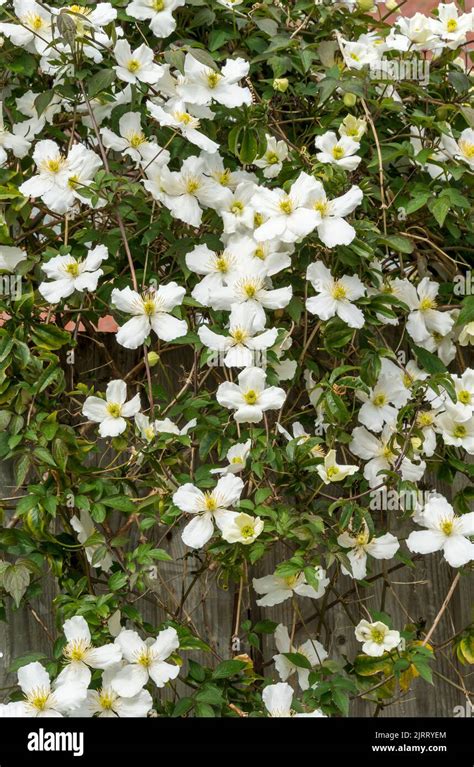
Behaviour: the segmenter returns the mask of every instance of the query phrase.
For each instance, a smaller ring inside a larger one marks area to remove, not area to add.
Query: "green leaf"
[[[30,573],[27,567],[22,564],[14,564],[16,565],[11,565],[3,572],[3,586],[7,592],[11,595],[15,603],[16,607],[19,607],[22,598],[30,582]]]
[[[308,669],[306,670],[311,670],[312,666],[308,658],[300,653],[295,652],[282,653],[293,665],[299,668]]]
[[[386,237],[380,238],[380,242],[386,245],[390,248],[398,252],[407,254],[411,254],[414,249],[414,245],[410,238],[400,235],[389,235]]]
[[[136,509],[136,505],[128,497],[124,496],[110,496],[112,497],[102,498],[101,502],[104,506],[111,507],[116,510],[124,512],[134,512]]]
[[[103,69],[93,76],[92,76],[88,82],[88,95],[91,99],[103,91],[108,90],[116,78],[115,70],[111,69]]]
[[[428,202],[428,208],[435,218],[439,226],[443,227],[446,217],[450,209],[451,205],[449,198],[445,196],[438,196],[440,197],[431,198]]]
[[[246,663],[242,661],[234,660],[227,660],[220,663],[212,673],[212,679],[222,679],[230,677],[235,675],[239,673],[246,667]]]
[[[437,356],[428,351],[423,348],[413,344],[413,348],[420,364],[428,373],[433,374],[447,372],[446,366],[443,363]]]

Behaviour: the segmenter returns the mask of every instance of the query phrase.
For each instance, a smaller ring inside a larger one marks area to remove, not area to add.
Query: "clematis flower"
[[[132,0],[126,8],[127,15],[138,20],[150,20],[150,28],[154,35],[159,38],[167,38],[176,28],[176,21],[173,15],[173,11],[185,4],[185,0]]]
[[[335,280],[329,270],[322,262],[318,261],[309,265],[307,270],[306,277],[311,283],[313,287],[320,295],[308,298],[306,302],[306,308],[310,313],[315,314],[323,320],[327,320],[337,315],[342,320],[350,327],[355,328],[363,327],[365,320],[363,313],[358,307],[354,306],[352,302],[365,295],[366,289],[360,280],[356,275],[342,277]]]
[[[204,492],[191,483],[186,483],[173,494],[173,503],[184,512],[195,515],[194,519],[184,528],[181,538],[187,546],[197,549],[202,548],[210,539],[214,532],[214,522],[222,532],[225,523],[229,523],[238,516],[237,512],[231,512],[228,508],[234,506],[240,498],[244,485],[241,479],[232,475],[228,475],[220,478],[214,490]]]
[[[220,335],[210,330],[207,325],[201,325],[198,330],[198,334],[201,341],[207,348],[225,354],[223,362],[228,367],[241,367],[259,366],[260,360],[255,358],[275,343],[278,333],[276,328],[268,329],[260,333],[255,311],[249,310],[245,304],[235,304],[231,311],[229,322],[228,334]]]
[[[222,204],[217,208],[220,216],[222,217],[224,232],[226,234],[232,234],[236,232],[247,232],[254,228],[255,209],[253,205],[253,200],[256,187],[253,181],[246,180],[239,183],[233,193],[228,190],[228,194],[222,199]]]
[[[394,280],[394,285],[397,290],[397,295],[410,307],[410,312],[406,326],[408,332],[417,344],[422,343],[430,333],[435,332],[443,336],[450,332],[455,321],[448,312],[440,312],[437,308],[436,298],[439,290],[439,284],[424,277],[416,287],[407,280]]]
[[[112,304],[122,312],[133,315],[133,318],[120,327],[116,337],[119,344],[129,349],[136,349],[143,343],[153,329],[159,339],[168,342],[187,334],[187,323],[174,317],[170,313],[175,307],[181,304],[185,294],[185,288],[178,286],[176,282],[171,282],[161,286],[156,290],[150,290],[142,296],[128,287],[121,290],[113,289],[111,297]]]
[[[288,441],[296,440],[296,444],[299,445],[303,444],[309,439],[314,438],[312,434],[307,433],[303,425],[299,422],[294,422],[292,426],[292,433],[288,432],[280,423],[275,424],[277,429]],[[320,458],[325,457],[325,449],[319,444],[315,444],[310,451],[313,457]],[[315,421],[315,426],[317,426],[319,422]]]
[[[315,147],[321,151],[316,154],[316,158],[322,163],[326,163],[338,166],[348,171],[355,171],[362,159],[355,153],[360,149],[360,144],[347,136],[343,136],[338,139],[335,133],[330,131],[320,136],[317,136],[315,140]]]
[[[13,272],[19,263],[27,259],[27,254],[23,249],[16,247],[0,244],[0,269]]]
[[[437,417],[436,422],[437,430],[441,432],[443,440],[445,444],[464,448],[469,455],[474,455],[474,416],[467,411],[466,408],[457,404],[454,405],[446,403],[446,410]]]
[[[220,384],[216,394],[217,401],[224,407],[235,410],[234,419],[239,423],[259,423],[263,418],[263,413],[268,410],[281,409],[286,398],[284,389],[273,386],[266,388],[266,373],[261,368],[249,367],[242,371],[238,377],[238,384],[227,382]]]
[[[316,225],[318,236],[325,246],[330,248],[340,245],[349,245],[357,235],[355,229],[345,221],[344,217],[352,213],[361,202],[363,197],[362,190],[357,186],[352,186],[350,190],[342,196],[329,201],[322,184],[315,180],[313,192],[309,195],[308,205],[321,215],[321,223]]]
[[[58,718],[69,714],[72,710],[77,709],[86,696],[88,686],[76,682],[67,682],[63,684],[51,683],[48,673],[39,662],[32,662],[21,667],[18,671],[18,683],[25,697],[23,700],[1,706],[0,716],[13,717],[31,717],[35,718],[52,717]]]
[[[357,118],[349,114],[344,119],[341,123],[338,129],[340,136],[346,136],[357,142],[360,142],[360,140],[367,130],[367,121],[363,118]]]
[[[75,515],[70,519],[70,524],[77,534],[79,542],[83,544],[97,531],[89,513],[86,509],[81,509],[79,517]],[[110,554],[106,553],[99,561],[94,564],[94,567],[101,568],[104,572],[108,572],[112,566],[113,560]],[[95,552],[100,548],[100,545],[85,546],[85,553],[88,561],[91,566]]]
[[[315,567],[315,576],[318,581],[318,586],[317,590],[312,586],[308,584],[304,573],[287,577],[281,577],[274,574],[266,576],[256,579],[255,577],[252,582],[256,593],[265,595],[256,601],[258,606],[273,606],[279,604],[296,595],[317,599],[321,598],[324,594],[329,583],[325,570],[321,567]]]
[[[102,137],[102,141],[105,147],[129,156],[137,163],[144,161],[150,161],[161,149],[158,144],[149,141],[142,131],[140,114],[136,112],[126,112],[119,120],[119,136],[107,128],[102,128],[100,132]]]
[[[204,174],[204,160],[195,156],[184,159],[179,172],[169,171],[166,167],[160,168],[155,178],[144,182],[144,186],[157,199],[168,207],[174,217],[194,227],[200,226],[202,217],[202,210],[200,206],[211,207],[217,202],[215,187]],[[224,197],[228,190],[224,189],[222,193]]]
[[[266,134],[267,146],[263,156],[255,160],[253,164],[257,167],[263,170],[263,176],[268,179],[275,178],[281,171],[283,162],[288,158],[288,147],[285,141],[278,140],[273,136]]]
[[[215,310],[222,309],[229,311],[236,305],[240,305],[253,315],[254,330],[263,330],[266,320],[265,309],[275,310],[286,307],[292,298],[292,286],[272,290],[263,266],[255,261],[249,262],[241,263],[241,270],[227,280],[228,284],[223,287],[216,288],[208,297],[208,303]]]
[[[432,24],[433,20],[421,13],[417,12],[412,17],[405,17],[401,16],[397,18],[395,23],[400,33],[408,39],[408,43],[410,50],[417,51],[424,51],[433,49],[439,41],[433,30]]]
[[[455,3],[440,3],[437,8],[438,18],[431,21],[431,27],[434,33],[440,36],[447,45],[448,48],[454,49],[467,42],[467,34],[472,31],[473,25],[472,11],[469,13],[460,14]]]
[[[150,638],[146,640],[142,640],[137,632],[130,630],[122,630],[116,638],[115,643],[127,662],[110,681],[110,686],[119,696],[129,699],[139,695],[143,687],[150,679],[161,689],[170,679],[174,679],[179,675],[180,666],[165,661],[179,648],[178,634],[174,628],[170,627],[159,632],[156,639]]]
[[[14,133],[5,128],[1,106],[1,101],[0,103],[0,167],[6,163],[8,158],[7,150],[11,151],[15,157],[22,158],[26,156],[30,150],[31,142],[21,135],[16,133],[16,126],[14,126]]]
[[[357,472],[360,468],[356,465],[339,465],[336,461],[336,450],[329,450],[327,454],[324,458],[324,463],[316,467],[317,472],[325,484],[330,484],[337,481],[341,481]]]
[[[443,496],[438,495],[429,499],[421,513],[417,515],[416,522],[428,529],[410,533],[407,540],[407,545],[410,551],[422,554],[427,554],[442,550],[446,561],[454,568],[460,567],[474,560],[474,543],[468,539],[474,535],[474,512],[467,513],[459,516],[455,514],[454,509]]]
[[[372,434],[364,427],[356,427],[352,433],[352,440],[348,447],[353,454],[361,458],[367,462],[364,468],[364,476],[368,481],[371,488],[376,487],[384,482],[383,471],[393,471],[397,464],[399,456],[397,455],[396,448],[391,441],[393,434],[391,426],[387,424],[379,437]],[[404,456],[399,467],[402,479],[414,482],[421,480],[426,468],[426,463],[422,461],[415,463]]]
[[[194,299],[207,306],[214,292],[239,276],[242,263],[237,249],[228,245],[222,252],[211,251],[206,245],[196,245],[193,250],[186,254],[185,259],[186,265],[189,270],[199,275],[203,275],[203,279],[195,286],[191,294]]]
[[[249,105],[253,102],[249,89],[238,84],[249,72],[249,63],[242,58],[228,59],[220,71],[216,68],[211,68],[198,61],[191,53],[186,53],[184,65],[184,76],[177,88],[178,93],[188,104],[209,105],[214,101],[229,108],[240,107],[245,104]]]
[[[257,210],[267,217],[267,221],[255,230],[254,236],[257,241],[263,241],[277,239],[286,243],[293,243],[301,240],[311,232],[322,220],[320,212],[308,208],[308,202],[314,187],[314,178],[305,173],[301,172],[298,178],[292,185],[288,193],[281,189],[273,189],[259,188],[255,193],[252,203]]]
[[[42,270],[52,282],[41,282],[38,289],[42,296],[50,303],[58,303],[61,299],[72,295],[75,291],[82,292],[87,291],[92,292],[96,290],[99,278],[104,273],[100,266],[102,262],[108,258],[108,249],[103,245],[98,245],[94,249],[89,250],[84,260],[78,259],[70,255],[54,257],[42,265]]]
[[[277,684],[267,685],[263,691],[262,695],[262,699],[269,716],[273,718],[290,717],[294,718],[311,717],[318,718],[327,716],[317,709],[309,713],[296,713],[291,709],[293,698],[293,691],[290,685],[282,682]]]
[[[471,128],[465,128],[462,132],[457,142],[452,136],[443,134],[441,137],[441,141],[443,148],[450,158],[463,161],[468,165],[471,170],[474,170],[474,130]]]
[[[97,716],[101,718],[145,718],[153,706],[153,699],[149,692],[143,688],[133,697],[120,697],[110,684],[122,667],[119,663],[105,670],[102,676],[102,687],[98,690],[88,690],[86,699],[73,714],[78,717],[89,717]]]
[[[357,535],[353,535],[347,531],[338,536],[337,542],[342,547],[350,550],[347,555],[351,565],[351,572],[343,564],[341,567],[343,574],[348,575],[357,580],[364,579],[367,573],[367,556],[371,556],[376,559],[390,560],[399,548],[399,543],[396,537],[389,533],[371,539],[366,523]]]
[[[191,143],[210,153],[214,153],[219,149],[219,145],[198,130],[200,124],[199,119],[191,114],[187,108],[185,102],[177,99],[171,99],[166,105],[162,106],[157,105],[150,101],[147,102],[147,108],[152,117],[162,126],[170,127],[176,130]]]
[[[14,0],[13,6],[15,14],[18,19],[19,23],[0,23],[0,34],[4,35],[10,40],[13,45],[21,47],[27,50],[33,50],[40,55],[44,53],[52,39],[51,13],[44,6],[37,3],[33,0]]]
[[[126,402],[127,392],[126,383],[118,378],[109,382],[106,391],[106,400],[93,396],[88,397],[84,403],[82,413],[93,422],[99,423],[99,432],[102,437],[114,437],[124,432],[126,428],[126,419],[134,416],[140,409],[140,394],[135,395],[130,401]]]
[[[472,321],[463,326],[461,331],[459,335],[458,343],[462,346],[474,345],[474,321]],[[1,245],[0,248],[1,251]]]
[[[232,446],[227,452],[226,457],[229,464],[223,468],[210,469],[210,474],[219,474],[223,475],[232,474],[236,474],[243,470],[245,467],[247,459],[250,453],[251,443],[250,439],[243,443],[238,443]]]
[[[194,419],[189,420],[181,430],[171,419],[167,418],[160,420],[156,420],[151,424],[150,418],[142,413],[138,413],[135,417],[135,422],[140,431],[141,437],[148,442],[152,441],[155,437],[161,433],[172,435],[181,436],[187,435],[188,431],[196,426],[198,420]]]
[[[90,668],[104,669],[121,661],[122,655],[119,647],[112,643],[96,648],[92,646],[91,634],[87,623],[83,616],[77,615],[65,621],[63,628],[67,643],[63,651],[67,664],[60,673],[56,681],[57,685],[76,683],[83,685],[87,688],[91,679],[91,673]]]
[[[291,266],[291,259],[290,255],[294,252],[294,245],[285,243],[280,243],[277,239],[258,242],[252,237],[244,233],[237,233],[231,235],[227,240],[225,249],[230,250],[238,256],[238,262],[249,261],[254,261],[261,266],[266,275],[270,277]]]
[[[371,623],[366,620],[361,620],[355,629],[355,634],[356,638],[359,642],[363,642],[362,651],[367,655],[374,657],[381,657],[385,652],[389,652],[394,649],[399,645],[401,637],[399,632],[395,630],[390,630],[386,624],[380,621]]]
[[[464,411],[469,418],[474,411],[474,370],[468,367],[461,376],[453,375],[453,379],[457,400],[457,407],[460,412]]]
[[[384,425],[396,421],[399,409],[407,402],[406,391],[402,385],[399,376],[395,377],[390,375],[381,374],[378,379],[375,385],[368,394],[362,391],[357,392],[357,397],[364,402],[358,414],[358,421],[372,431],[378,432],[382,431]]]
[[[287,658],[285,654],[290,653],[297,653],[303,656],[308,660],[312,667],[321,665],[328,656],[328,654],[320,642],[309,639],[301,645],[293,645],[287,628],[284,624],[279,624],[275,630],[275,642],[279,653],[273,657],[277,671],[283,683],[296,672],[298,677],[298,682],[302,690],[306,690],[310,688],[309,681],[310,669],[300,667],[295,665]]]
[[[143,43],[132,52],[129,42],[123,39],[119,39],[115,45],[114,50],[114,55],[118,65],[114,67],[118,78],[134,85],[138,82],[142,82],[154,85],[158,82],[164,73],[164,68],[154,63],[154,51]]]
[[[245,513],[240,513],[228,521],[224,521],[222,528],[222,538],[229,543],[240,543],[247,545],[253,543],[263,530],[264,526],[263,520],[259,517],[255,517]]]

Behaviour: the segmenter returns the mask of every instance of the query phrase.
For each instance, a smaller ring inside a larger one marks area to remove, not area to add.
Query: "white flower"
[[[214,310],[223,309],[229,312],[236,305],[243,305],[248,312],[253,312],[254,318],[254,330],[264,329],[266,318],[264,309],[276,310],[286,307],[292,298],[292,286],[275,289],[270,289],[270,284],[263,266],[255,260],[250,262],[243,260],[240,271],[227,280],[228,286],[217,288],[208,296],[208,303]]]
[[[243,443],[238,443],[232,446],[227,452],[226,457],[229,464],[223,468],[210,469],[210,474],[222,474],[220,475],[234,474],[238,473],[244,469],[246,464],[247,459],[250,453],[251,445],[251,441],[250,439]]]
[[[152,180],[144,182],[144,186],[155,198],[164,203],[174,217],[194,227],[200,226],[202,217],[202,210],[200,204],[211,207],[217,201],[215,187],[204,174],[204,160],[195,156],[191,156],[184,160],[179,172],[173,172],[164,167],[157,170],[156,175]],[[226,194],[228,190],[224,189],[222,194]]]
[[[79,542],[83,544],[97,531],[89,513],[86,509],[81,509],[79,517],[75,515],[71,518],[70,523],[77,534]],[[113,561],[110,553],[105,553],[98,562],[94,563],[94,567],[100,568],[107,573],[110,569]],[[85,551],[88,562],[92,564],[94,554],[101,546],[99,544],[85,547]]]
[[[317,226],[318,236],[325,246],[331,248],[337,245],[349,245],[357,235],[355,229],[345,221],[344,217],[350,214],[361,203],[363,196],[362,190],[357,186],[352,186],[350,190],[342,196],[328,201],[322,184],[315,180],[313,192],[309,196],[308,205],[321,215],[322,220]]]
[[[360,142],[360,140],[367,130],[367,121],[363,118],[357,118],[349,114],[343,120],[338,129],[340,136],[346,136],[357,142]]]
[[[276,177],[281,171],[283,161],[287,159],[288,155],[288,147],[285,141],[278,140],[273,136],[266,134],[267,146],[263,156],[255,160],[253,164],[257,167],[263,169],[263,176],[268,179]]]
[[[276,423],[277,430],[289,441],[295,439],[297,445],[302,445],[309,439],[314,438],[313,435],[306,432],[304,426],[299,422],[294,422],[292,426],[292,434],[285,429],[280,423]],[[315,444],[310,451],[314,457],[321,458],[325,456],[325,449],[319,444]],[[314,425],[318,425],[317,420]]]
[[[105,147],[129,156],[137,163],[143,161],[150,161],[161,149],[158,144],[148,141],[141,128],[141,117],[139,113],[135,112],[126,112],[119,120],[119,136],[107,128],[102,128],[100,132],[102,137],[102,141]]]
[[[210,297],[214,294],[216,289],[223,287],[230,281],[237,278],[242,266],[241,251],[229,246],[220,252],[211,251],[206,245],[196,245],[193,250],[186,254],[185,259],[186,265],[189,270],[205,277],[194,287],[191,296],[205,306],[209,303]]]
[[[39,662],[33,662],[21,667],[18,671],[18,683],[25,696],[24,700],[7,704],[3,708],[3,715],[15,717],[62,717],[78,707],[85,698],[87,691],[87,686],[76,682],[68,682],[58,685],[56,681],[52,686],[47,672]]]
[[[250,262],[254,261],[262,267],[266,275],[270,277],[289,267],[291,264],[290,254],[294,252],[294,244],[282,243],[277,239],[258,242],[247,234],[238,233],[230,236],[227,240],[226,248],[237,255],[239,262],[250,260]]]
[[[93,647],[89,627],[84,617],[77,615],[65,621],[63,628],[67,643],[63,651],[67,664],[56,679],[58,685],[76,683],[88,686],[91,679],[91,673],[90,668],[104,669],[121,661],[122,655],[118,646],[112,643],[97,648]]]
[[[406,390],[401,383],[400,377],[382,373],[374,387],[370,390],[369,394],[362,391],[357,392],[358,397],[364,402],[358,414],[358,421],[372,431],[378,432],[382,431],[384,425],[396,421],[399,409],[407,402]]]
[[[317,709],[309,713],[295,713],[291,708],[293,697],[293,691],[290,685],[282,682],[277,684],[267,685],[263,691],[262,695],[262,699],[270,717],[276,718],[289,717],[299,718],[306,717],[323,717],[327,716]]]
[[[102,675],[102,687],[98,690],[88,690],[86,699],[74,713],[75,717],[92,717],[96,715],[100,718],[112,717],[129,718],[145,718],[153,705],[153,700],[149,692],[143,689],[131,697],[122,697],[113,689],[111,682],[116,677],[122,666],[118,664],[106,669]]]
[[[12,151],[13,155],[18,158],[22,158],[26,156],[30,150],[30,141],[20,135],[16,135],[16,126],[14,126],[14,132],[9,131],[4,127],[3,116],[1,110],[1,101],[0,104],[0,166],[4,165],[7,161],[8,157],[6,150]]]
[[[237,185],[236,189],[232,193],[230,189],[219,207],[215,206],[223,221],[224,234],[232,234],[236,232],[248,232],[248,230],[253,230],[254,225],[255,211],[253,204],[253,199],[256,187],[253,181],[244,180]]]
[[[268,219],[256,229],[254,235],[257,241],[261,241],[277,239],[286,243],[293,243],[301,240],[312,231],[321,223],[321,215],[316,210],[312,210],[307,207],[310,196],[314,188],[314,178],[305,173],[301,172],[298,178],[292,185],[288,193],[281,189],[273,189],[259,188],[255,193],[252,203],[254,207]]]
[[[457,406],[460,411],[464,411],[469,418],[474,411],[474,370],[468,367],[461,376],[453,375],[453,379],[457,400]]]
[[[201,325],[198,329],[198,334],[202,343],[210,349],[225,354],[224,363],[227,367],[249,367],[253,365],[257,367],[261,366],[261,354],[275,343],[278,333],[276,327],[260,332],[255,311],[249,310],[246,303],[233,305],[230,316],[228,330],[226,335],[220,335],[210,330],[207,325]]]
[[[410,17],[398,17],[395,22],[398,27],[401,34],[408,38],[410,50],[429,50],[435,47],[440,42],[433,31],[433,19],[429,18],[421,13],[416,13]]]
[[[464,448],[469,455],[474,455],[474,417],[463,405],[446,403],[446,411],[437,416],[436,423],[437,430],[441,432],[443,440],[445,444]]]
[[[90,185],[96,171],[101,165],[101,161],[95,153],[79,144],[73,146],[67,157],[63,155],[55,142],[50,140],[43,140],[36,144],[33,154],[33,159],[37,165],[38,174],[27,180],[19,187],[19,191],[27,197],[41,197],[44,202],[50,210],[62,214],[68,211],[77,200],[90,204],[88,199],[81,197],[81,187]]]
[[[19,46],[27,50],[32,49],[40,54],[44,53],[52,39],[51,16],[50,12],[42,5],[40,5],[32,0],[14,0],[13,6],[16,15],[20,23],[16,24],[12,23],[0,23],[0,34],[4,34],[15,46]]]
[[[311,283],[313,287],[320,295],[308,298],[306,302],[306,307],[308,311],[324,320],[328,320],[336,315],[348,325],[353,328],[361,328],[365,322],[363,312],[351,303],[363,296],[366,291],[365,287],[357,276],[344,276],[335,280],[329,269],[320,260],[308,266],[306,277]]]
[[[313,667],[321,664],[329,655],[319,641],[309,639],[301,645],[292,645],[287,627],[280,623],[275,630],[275,642],[279,653],[273,657],[280,679],[284,682],[297,671],[298,682],[302,690],[307,690],[310,686],[308,681],[310,670],[305,668],[295,666],[285,655],[287,653],[297,653],[304,656]]]
[[[0,244],[0,270],[13,271],[19,263],[27,259],[27,254],[23,249],[16,247]]]
[[[471,321],[462,327],[462,329],[459,335],[458,343],[462,346],[474,345],[474,321]],[[1,245],[0,248],[1,251]]]
[[[96,291],[99,277],[103,275],[103,270],[99,268],[102,262],[108,258],[108,249],[103,245],[98,245],[94,249],[89,250],[84,260],[78,259],[70,255],[54,257],[40,267],[52,282],[42,282],[38,287],[39,293],[50,303],[58,303],[61,299],[69,296],[76,291],[82,292],[87,291]]]
[[[397,290],[397,295],[410,307],[410,313],[406,325],[409,334],[417,344],[421,344],[431,333],[435,332],[443,336],[449,333],[453,326],[454,320],[448,312],[441,312],[437,310],[436,298],[439,288],[439,284],[424,276],[417,288],[407,280],[394,280],[394,285]]]
[[[370,623],[366,620],[361,620],[355,629],[355,634],[356,638],[359,642],[363,642],[362,651],[366,654],[373,657],[381,657],[385,652],[389,652],[394,649],[399,645],[401,637],[399,632],[395,630],[390,630],[386,624],[380,621]]]
[[[281,577],[274,574],[266,576],[257,579],[255,577],[252,582],[256,593],[265,595],[258,600],[256,605],[270,607],[281,603],[295,595],[318,599],[323,596],[329,583],[325,570],[320,567],[314,567],[315,575],[318,582],[318,588],[317,590],[308,584],[305,575],[301,573],[297,575],[286,577]]]
[[[416,553],[427,554],[442,550],[446,561],[454,568],[460,567],[474,560],[474,544],[467,539],[474,535],[474,511],[457,517],[453,508],[444,497],[438,495],[427,502],[423,509],[422,513],[417,515],[417,522],[428,529],[410,533],[407,543],[409,550]]]
[[[138,20],[150,20],[150,28],[157,38],[167,38],[176,28],[176,22],[172,14],[173,11],[185,4],[185,0],[132,0],[126,8],[127,15]]]
[[[244,486],[243,480],[232,475],[228,475],[220,478],[214,490],[204,492],[191,483],[187,483],[178,489],[173,496],[173,503],[184,512],[195,515],[194,519],[186,526],[182,534],[182,540],[187,546],[198,549],[203,547],[210,539],[214,532],[214,521],[219,529],[223,530],[224,523],[232,521],[239,514],[229,511],[229,507],[234,506],[238,502]]]
[[[200,123],[198,118],[193,116],[188,110],[184,101],[172,99],[163,107],[154,104],[150,101],[147,102],[147,108],[152,117],[157,120],[160,125],[170,127],[179,131],[181,135],[195,145],[209,153],[215,153],[218,149],[220,145],[210,139],[198,130]]]
[[[121,290],[113,289],[111,299],[113,305],[122,312],[133,315],[133,318],[121,326],[116,336],[118,343],[128,349],[136,349],[142,344],[153,329],[159,339],[168,342],[187,334],[187,323],[174,317],[170,313],[175,307],[181,304],[185,294],[185,288],[179,286],[174,281],[164,285],[160,285],[157,290],[151,290],[142,296],[128,287]]]
[[[438,35],[444,40],[448,42],[448,48],[454,49],[466,42],[468,33],[472,31],[473,25],[472,16],[472,12],[461,14],[460,15],[455,3],[440,3],[437,8],[438,15],[437,19],[432,20],[431,27],[434,33]]]
[[[179,647],[179,639],[176,630],[171,627],[160,631],[155,639],[150,638],[145,641],[141,639],[137,632],[130,630],[122,630],[115,640],[127,663],[110,681],[110,686],[120,696],[126,698],[132,698],[138,695],[150,678],[161,689],[169,680],[178,677],[180,666],[165,662]]]
[[[229,520],[225,520],[222,526],[222,538],[229,543],[240,543],[247,545],[253,543],[263,530],[264,526],[263,520],[259,517],[255,517],[245,513],[240,513]]]
[[[144,82],[152,85],[157,83],[164,73],[164,68],[154,63],[154,51],[143,43],[132,52],[129,42],[123,39],[118,40],[114,48],[114,55],[118,65],[114,67],[117,75],[120,79],[130,83]]]
[[[317,159],[322,163],[327,163],[339,166],[348,171],[354,171],[359,165],[361,158],[355,153],[360,149],[360,144],[349,137],[344,135],[338,139],[334,132],[326,132],[325,134],[316,137],[315,142],[316,149],[322,150],[316,154]]]
[[[471,128],[465,128],[462,132],[457,142],[451,136],[443,134],[441,138],[442,145],[447,154],[452,158],[461,160],[467,164],[471,170],[474,170],[474,130]]]
[[[360,468],[356,465],[339,465],[336,461],[336,450],[330,450],[324,458],[324,463],[316,467],[317,472],[325,484],[329,484],[337,481],[341,481],[357,472]]]
[[[209,105],[214,101],[230,108],[239,107],[245,104],[249,105],[253,102],[249,88],[243,88],[238,85],[239,81],[248,75],[249,63],[242,58],[228,59],[220,71],[216,68],[211,68],[199,62],[191,53],[186,53],[184,65],[184,76],[176,89],[180,95],[188,104]]]
[[[367,461],[364,470],[364,476],[368,481],[371,488],[384,484],[384,472],[394,470],[398,460],[396,448],[391,441],[393,434],[391,426],[385,426],[379,438],[370,432],[364,427],[356,427],[352,433],[352,440],[348,447],[353,454]],[[426,468],[425,462],[415,463],[404,457],[400,463],[399,470],[403,479],[415,482],[419,481],[422,477]]]
[[[363,42],[355,41],[347,41],[340,39],[341,46],[341,50],[346,66],[350,69],[360,70],[366,65],[379,61],[379,53],[375,46]]]
[[[152,441],[158,434],[162,433],[171,435],[182,436],[187,435],[188,431],[196,426],[198,420],[192,419],[186,423],[184,427],[180,428],[168,418],[160,420],[156,420],[151,424],[150,418],[144,414],[138,413],[135,417],[135,422],[140,431],[142,438],[147,441]]]
[[[342,572],[358,580],[365,578],[367,573],[367,556],[369,555],[377,559],[391,559],[399,548],[399,543],[396,537],[389,533],[371,539],[367,525],[365,523],[362,529],[356,536],[347,531],[338,536],[337,542],[341,547],[351,549],[347,554],[349,560],[351,565],[351,573],[343,564],[341,567]]]
[[[273,386],[266,388],[266,373],[261,368],[249,367],[242,371],[238,377],[238,384],[227,382],[222,383],[219,387],[216,394],[217,401],[224,407],[235,410],[234,419],[239,423],[259,423],[263,418],[263,414],[268,410],[280,409],[284,403],[286,396],[284,389]]]
[[[135,395],[132,400],[126,402],[127,392],[126,382],[117,379],[109,382],[106,391],[106,400],[93,396],[88,397],[84,403],[82,413],[90,420],[99,424],[99,432],[102,437],[110,436],[115,437],[125,431],[127,425],[125,419],[132,417],[140,410],[140,394]]]

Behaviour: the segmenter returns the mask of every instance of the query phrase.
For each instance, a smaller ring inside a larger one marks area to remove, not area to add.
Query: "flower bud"
[[[356,103],[357,99],[356,95],[352,93],[345,93],[343,97],[343,102],[345,106],[349,108],[353,107]]]
[[[364,12],[368,12],[373,10],[375,5],[374,0],[356,0],[356,4],[358,9]]]
[[[156,352],[152,351],[148,353],[147,358],[148,363],[150,367],[154,367],[159,361],[160,357]]]
[[[272,85],[274,90],[282,93],[286,92],[289,86],[289,82],[287,78],[275,78]]]

